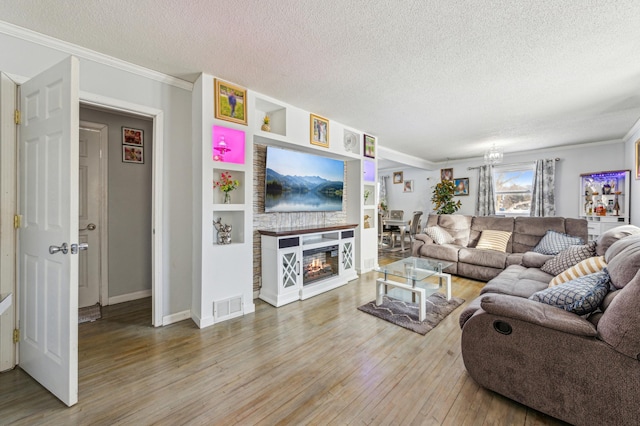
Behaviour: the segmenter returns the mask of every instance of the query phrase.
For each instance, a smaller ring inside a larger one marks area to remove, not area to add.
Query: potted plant
[[[431,200],[435,205],[434,211],[438,214],[454,214],[461,206],[460,200],[454,201],[455,183],[451,180],[443,180],[435,185]]]

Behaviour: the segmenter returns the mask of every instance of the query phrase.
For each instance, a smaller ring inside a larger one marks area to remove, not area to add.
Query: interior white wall
[[[579,175],[584,173],[632,168],[625,159],[630,154],[625,155],[629,148],[622,140],[617,140],[543,151],[534,151],[505,155],[503,164],[526,162],[546,158],[561,158],[556,164],[556,216],[577,217],[580,204]],[[478,170],[468,170],[469,167],[476,167],[483,164],[482,158],[457,161],[451,161],[446,164],[440,164],[436,170],[425,170],[412,167],[380,170],[378,175],[389,176],[387,188],[387,197],[390,209],[403,209],[406,215],[415,210],[421,210],[426,214],[433,212],[433,206],[430,200],[434,185],[440,180],[440,168],[453,168],[455,178],[469,178],[470,195],[455,197],[463,203],[458,213],[473,215],[475,210],[478,176]],[[414,193],[403,193],[403,185],[392,183],[393,171],[403,171],[404,179],[414,179]],[[639,197],[632,194],[632,202]],[[640,214],[637,219],[636,223],[640,223]],[[632,216],[635,211],[632,206]]]
[[[164,218],[162,228],[164,235],[162,272],[164,283],[163,316],[189,310],[191,299],[191,254],[192,240],[190,219],[192,208],[191,174],[187,172],[191,167],[191,152],[189,143],[191,139],[191,90],[80,57],[80,91],[146,106],[163,111],[165,115],[163,126],[165,145],[163,208]],[[0,33],[0,69],[10,74],[29,78],[69,56],[65,46],[61,42],[52,47],[33,41],[24,40],[9,34]]]
[[[108,242],[115,248],[109,250],[108,257],[109,289],[109,297],[124,295],[151,289],[152,277],[151,245],[152,211],[152,154],[153,150],[152,123],[151,119],[147,119],[80,107],[80,120],[108,125],[108,188],[109,192],[107,205],[108,211]],[[144,164],[123,163],[122,158],[122,126],[144,130]]]

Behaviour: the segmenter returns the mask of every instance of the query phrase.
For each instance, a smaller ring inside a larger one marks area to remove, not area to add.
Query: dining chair
[[[379,247],[386,248],[392,247],[392,235],[391,231],[383,230],[383,215],[380,213],[378,213],[378,241]]]
[[[415,237],[416,234],[420,233],[421,217],[424,213],[421,211],[414,211],[411,219],[408,233],[405,233],[405,241],[408,236],[409,242],[409,248],[412,248]]]

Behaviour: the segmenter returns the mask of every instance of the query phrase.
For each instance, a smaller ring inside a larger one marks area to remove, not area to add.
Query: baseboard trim
[[[121,303],[153,296],[151,289],[147,289],[149,290],[144,290],[117,296],[111,297],[108,299],[109,305]]]
[[[168,325],[185,320],[186,319],[191,319],[191,311],[189,310],[185,310],[187,311],[180,312],[166,316],[163,317],[163,321],[162,324],[163,326]]]

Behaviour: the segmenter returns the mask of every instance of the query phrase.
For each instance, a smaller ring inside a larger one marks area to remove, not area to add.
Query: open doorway
[[[99,303],[103,306],[152,296],[152,274],[153,148],[153,119],[116,111],[111,111],[81,104],[80,111],[80,241],[93,239],[93,248],[101,247],[92,253],[84,252],[79,260],[79,285],[80,307]],[[100,134],[107,137],[103,165],[107,168],[100,173],[92,173],[90,166],[82,167],[85,160],[91,166],[90,154],[97,151],[91,149],[90,143],[100,143]],[[92,209],[100,214],[91,214]]]

